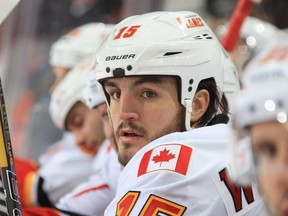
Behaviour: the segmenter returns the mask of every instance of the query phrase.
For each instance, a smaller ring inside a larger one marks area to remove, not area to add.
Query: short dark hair
[[[210,98],[208,107],[206,111],[200,120],[196,122],[192,123],[193,125],[197,124],[198,127],[204,126],[209,123],[209,122],[214,116],[217,112],[218,108],[220,108],[222,112],[222,114],[228,115],[229,111],[229,106],[226,98],[223,93],[222,95],[221,95],[219,90],[214,79],[213,78],[209,78],[201,81],[199,84],[196,92],[200,91],[198,90],[206,89],[209,93]]]

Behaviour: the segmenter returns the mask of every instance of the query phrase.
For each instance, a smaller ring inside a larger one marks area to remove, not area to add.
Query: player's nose
[[[139,119],[139,115],[137,111],[137,101],[135,98],[131,97],[131,95],[127,93],[128,94],[123,93],[125,94],[121,94],[121,97],[119,103],[119,115],[120,119],[124,121],[130,120],[137,120]]]

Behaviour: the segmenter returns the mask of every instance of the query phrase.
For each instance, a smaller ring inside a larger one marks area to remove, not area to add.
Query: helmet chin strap
[[[186,99],[184,100],[185,104],[185,106],[184,104],[186,110],[185,115],[185,126],[187,131],[194,129],[192,127],[191,129],[191,124],[190,120],[191,121],[192,105],[192,100],[190,99]]]

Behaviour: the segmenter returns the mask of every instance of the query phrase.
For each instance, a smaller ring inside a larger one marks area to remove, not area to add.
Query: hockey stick
[[[21,206],[17,183],[13,157],[12,147],[10,137],[8,122],[7,116],[4,99],[3,89],[1,79],[0,80],[0,114],[1,128],[0,133],[0,163],[1,171],[0,180],[2,180],[3,190],[1,189],[2,192],[4,192],[4,197],[8,215],[18,216],[22,216],[22,211]],[[17,4],[20,0],[9,0],[7,1],[2,1],[0,9],[0,24],[8,15]],[[1,210],[2,214],[4,212]]]
[[[13,215],[18,216],[22,215],[22,211],[18,189],[14,164],[13,154],[10,136],[7,116],[4,99],[3,89],[1,79],[0,81],[0,119],[1,123],[0,136],[0,162],[2,177],[3,186],[5,195],[7,209],[8,215]]]
[[[261,0],[239,0],[233,13],[226,33],[221,41],[222,45],[226,51],[231,52],[235,47],[239,38],[242,25],[245,19],[250,13],[253,7],[254,2],[261,2]]]

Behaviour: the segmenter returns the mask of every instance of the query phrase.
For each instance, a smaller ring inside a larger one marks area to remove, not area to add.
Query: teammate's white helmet
[[[186,115],[186,128],[190,130],[190,113],[192,110],[192,101],[200,81],[209,78],[214,78],[221,94],[223,90],[224,74],[226,69],[237,78],[234,67],[231,71],[231,65],[227,66],[226,61],[231,61],[223,50],[218,40],[211,30],[198,14],[186,11],[180,12],[154,12],[128,18],[116,25],[112,32],[103,43],[99,49],[96,56],[96,77],[100,82],[107,78],[140,75],[166,75],[179,77],[181,81],[181,102],[186,108],[188,112]]]
[[[288,99],[285,93],[288,88],[288,42],[287,40],[270,47],[249,64],[242,78],[244,90],[239,96],[235,105],[235,123],[238,127],[243,128],[255,123],[280,118],[279,113],[285,112],[288,113]]]
[[[255,48],[258,49],[265,47],[265,45],[275,37],[275,35],[279,33],[279,29],[273,25],[269,23],[254,17],[246,17],[240,32],[240,38],[244,39],[248,48],[253,49]],[[219,37],[223,37],[225,33],[227,30],[228,24],[226,25],[221,25],[216,28],[217,35],[219,35]]]
[[[244,22],[242,28],[241,26],[240,38],[245,41],[245,45],[240,45],[236,51],[243,57],[238,59],[237,66],[242,70],[244,64],[256,55],[260,53],[263,48],[270,42],[275,39],[278,34],[281,34],[278,28],[271,24],[257,18],[251,17],[247,17]],[[216,33],[221,39],[227,31],[228,23],[225,25],[219,25],[216,29]]]
[[[114,26],[110,24],[98,23],[88,23],[76,28],[63,36],[52,45],[50,52],[50,65],[55,66],[66,68],[71,68],[79,63],[88,59],[96,53],[97,49],[103,41],[111,31]]]
[[[88,76],[86,81],[86,85],[84,91],[83,90],[84,94],[85,102],[88,107],[92,109],[96,107],[98,105],[105,102],[105,96],[101,85],[97,80],[93,71],[88,72]]]
[[[86,104],[86,98],[90,96],[84,95],[87,90],[87,83],[88,75],[91,71],[90,70],[90,64],[84,63],[86,64],[80,64],[74,67],[71,71],[60,83],[55,89],[52,94],[49,109],[51,117],[54,123],[59,129],[64,130],[65,128],[65,124],[66,118],[69,112],[76,103],[79,102]],[[105,102],[105,97],[102,88],[94,88],[93,89],[91,85],[91,89],[88,91],[93,93],[93,105],[96,106],[100,104]]]
[[[288,109],[288,52],[288,42],[287,40],[268,48],[249,64],[243,76],[244,91],[240,92],[235,102],[233,124],[239,140],[248,135],[249,135],[249,126],[255,124],[275,120],[281,123],[287,123]],[[241,178],[246,179],[246,180],[253,176],[253,171],[252,169],[243,176],[238,177],[241,183]],[[236,154],[239,154],[237,146],[236,150]],[[238,166],[237,170],[241,170],[242,168]],[[247,161],[246,164],[250,164]],[[247,181],[243,182],[247,184]]]

